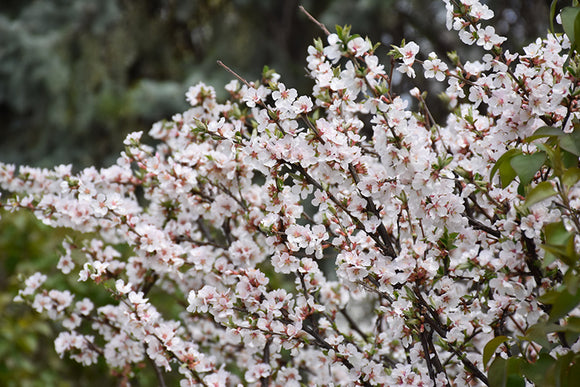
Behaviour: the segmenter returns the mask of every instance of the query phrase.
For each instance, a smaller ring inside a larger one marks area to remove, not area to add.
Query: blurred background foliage
[[[474,59],[479,52],[476,48],[464,49],[453,32],[446,31],[442,2],[432,0],[167,0],[1,0],[0,5],[0,161],[44,167],[72,163],[76,170],[91,165],[99,167],[111,164],[122,149],[122,141],[128,132],[149,129],[154,122],[186,109],[184,94],[189,86],[200,81],[214,85],[219,92],[232,76],[215,64],[218,58],[249,80],[259,79],[264,64],[276,69],[286,84],[308,94],[313,82],[305,77],[306,49],[314,37],[323,37],[323,33],[297,9],[300,4],[332,31],[335,24],[353,26],[353,31],[383,44],[384,48],[377,53],[384,61],[391,44],[400,44],[402,39],[418,41],[425,55],[431,50],[441,53],[457,50],[462,59]],[[11,303],[25,277],[36,271],[54,272],[58,257],[58,247],[68,231],[50,229],[34,220],[30,214],[1,212],[0,226],[0,384],[8,386],[79,386],[116,384],[102,364],[92,369],[84,369],[56,356],[52,342],[58,327],[44,321],[27,307]],[[549,0],[491,0],[486,2],[495,12],[494,26],[499,33],[509,37],[507,45],[513,52],[547,32]],[[145,372],[134,381],[133,385],[155,385],[154,376]],[[54,287],[78,286],[61,277]],[[413,83],[423,89],[430,88],[420,76]],[[435,105],[441,117],[443,107]],[[437,104],[436,92],[430,97]],[[90,295],[91,288],[80,289]],[[400,91],[409,85],[402,83]]]

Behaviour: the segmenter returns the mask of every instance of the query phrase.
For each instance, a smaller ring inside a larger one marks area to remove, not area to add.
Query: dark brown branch
[[[344,308],[340,310],[341,314],[345,317],[349,324],[349,327],[354,330],[360,335],[362,339],[368,342],[369,339],[367,335],[360,329],[356,323],[350,316],[346,311]]]
[[[465,216],[467,217],[469,225],[471,225],[474,229],[483,231],[499,239],[501,237],[501,233],[499,231],[492,228],[484,224],[470,216],[466,213]]]
[[[263,352],[263,357],[262,359],[265,364],[269,364],[269,360],[270,354],[269,348],[272,341],[271,337],[266,341]],[[269,385],[270,379],[269,377],[263,377],[260,379],[260,383],[262,387],[266,387]]]
[[[165,381],[164,380],[163,375],[160,369],[159,368],[149,356],[147,356],[148,359],[154,370],[158,383],[159,386],[162,387],[166,387]]]

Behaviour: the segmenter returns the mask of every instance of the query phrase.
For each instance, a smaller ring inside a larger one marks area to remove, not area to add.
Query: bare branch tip
[[[217,64],[233,75],[239,80],[247,86],[251,88],[252,87],[249,83],[248,81],[247,81],[233,70],[225,64],[220,60],[217,60]]]
[[[304,13],[308,18],[323,30],[323,31],[326,35],[330,35],[330,33],[329,31],[324,24],[320,22],[315,18],[301,5],[299,5],[299,7],[300,11]]]

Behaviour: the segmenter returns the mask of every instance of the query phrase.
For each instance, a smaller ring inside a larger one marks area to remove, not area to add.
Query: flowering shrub
[[[342,28],[308,48],[308,71],[315,83],[311,95],[302,96],[282,83],[277,73],[265,68],[261,82],[249,83],[239,77],[226,86],[231,98],[220,104],[212,87],[199,83],[186,93],[191,109],[155,125],[148,134],[159,142],[154,148],[141,142],[142,133],[132,133],[125,141],[126,148],[114,166],[100,170],[91,167],[73,175],[70,165],[44,170],[0,164],[0,179],[7,209],[28,208],[46,224],[85,232],[85,241],[66,240],[57,267],[63,274],[104,287],[112,294],[108,305],[95,305],[89,298],[79,299],[71,291],[45,288],[46,274],[37,273],[28,278],[18,297],[65,328],[55,341],[56,351],[89,366],[101,358],[125,381],[149,358],[163,384],[162,370],[176,369],[183,375],[181,386],[253,384],[270,385],[484,385],[568,383],[580,366],[579,212],[580,202],[578,75],[580,67],[569,19],[578,9],[567,8],[563,22],[566,34],[550,34],[515,54],[502,50],[503,39],[486,23],[494,13],[476,0],[446,0],[448,28],[457,30],[463,43],[479,45],[485,54],[480,61],[464,62],[452,54],[450,63],[410,42],[391,50],[392,66],[381,65],[371,42]],[[395,70],[413,78],[419,72],[447,85],[445,97],[452,112],[444,124],[435,123],[420,89],[409,90],[417,108],[398,94],[392,81]],[[170,296],[174,307],[154,301],[158,294]]]

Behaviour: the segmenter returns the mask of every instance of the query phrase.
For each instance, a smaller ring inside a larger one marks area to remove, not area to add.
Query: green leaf
[[[579,288],[578,286],[580,282],[580,278],[578,276],[574,271],[575,270],[568,270],[564,276],[563,282],[567,290],[570,294],[575,294],[577,293]]]
[[[545,321],[541,321],[529,327],[526,331],[526,335],[521,339],[528,341],[532,341],[539,344],[546,349],[550,349],[552,345],[547,338],[548,333],[552,332],[551,325],[555,325]]]
[[[570,237],[574,235],[566,229],[566,228],[562,220],[558,222],[550,223],[544,225],[544,232],[546,243],[553,245],[565,245]]]
[[[576,19],[579,14],[580,9],[575,7],[565,7],[561,13],[561,18],[564,31],[570,40],[572,48],[574,48],[576,44],[575,36],[576,38],[575,29]]]
[[[510,358],[506,360],[500,357],[496,357],[489,369],[488,374],[489,387],[525,387],[525,381],[521,374],[522,358]]]
[[[580,380],[580,361],[577,360],[579,359],[575,359],[575,361],[569,368],[566,373],[566,377],[568,384],[568,386],[572,386],[577,385]]]
[[[545,181],[540,183],[529,192],[526,198],[525,207],[529,207],[548,198],[557,194],[552,185],[549,181]]]
[[[579,256],[575,248],[574,236],[572,233],[568,233],[568,238],[560,243],[556,244],[548,243],[541,245],[541,248],[550,253],[554,255],[570,266],[573,266],[578,260]]]
[[[522,371],[523,375],[527,378],[537,386],[546,386],[550,385],[546,379],[546,375],[548,374],[548,370],[555,367],[556,359],[555,359],[546,353],[540,353],[539,357],[535,363],[531,363],[523,362],[521,366]]]
[[[515,373],[508,374],[506,383],[506,387],[524,387],[526,386],[525,379],[520,375],[514,372]],[[520,360],[518,359],[512,359],[515,360]]]
[[[538,152],[531,154],[524,154],[516,155],[510,159],[510,164],[517,175],[520,179],[520,183],[524,185],[529,184],[538,171],[542,166],[546,159],[546,152]]]
[[[580,291],[577,291],[576,294],[571,294],[565,289],[561,290],[553,290],[540,297],[538,300],[542,303],[552,305],[552,308],[550,314],[549,322],[554,322],[563,317],[580,304]]]
[[[499,172],[500,174],[500,179],[502,188],[506,187],[514,180],[517,175],[517,174],[514,169],[513,169],[509,163],[503,163],[501,167]]]
[[[561,153],[562,163],[563,167],[567,168],[571,168],[577,166],[579,158],[575,155],[565,150],[564,149]]]
[[[580,182],[580,168],[577,167],[573,167],[568,169],[563,173],[561,181],[565,186],[570,187],[574,186],[579,180]]]
[[[507,341],[508,341],[508,337],[504,336],[497,336],[491,340],[485,345],[483,353],[483,363],[485,367],[499,346]]]
[[[535,140],[539,138],[548,137],[554,137],[561,136],[565,134],[560,128],[558,128],[547,126],[543,126],[538,129],[530,136],[526,138],[525,139],[526,142],[530,142]]]
[[[447,228],[445,226],[443,236],[439,239],[438,244],[438,246],[445,250],[450,251],[456,248],[458,247],[454,244],[458,236],[460,234],[455,232],[453,233],[449,233]]]
[[[558,357],[555,369],[554,370],[555,381],[557,386],[562,386],[566,387],[573,386],[577,386],[578,384],[576,380],[572,385],[568,385],[566,382],[568,379],[570,368],[571,362],[575,360],[574,358],[576,354],[572,352],[569,352],[564,355]]]
[[[570,331],[580,333],[580,317],[576,317],[572,316],[567,321],[565,328]]]
[[[577,12],[574,22],[574,46],[576,50],[579,47],[580,41],[580,10],[577,6],[576,8]]]
[[[542,244],[540,247],[546,252],[556,257],[564,262],[569,265],[571,261],[567,255],[566,247],[558,245]]]
[[[580,157],[580,139],[577,132],[573,133],[569,133],[564,136],[560,138],[560,147],[565,150],[573,154],[578,157]],[[580,43],[580,40],[577,42]],[[579,27],[580,29],[580,24]]]
[[[512,171],[513,175],[512,181],[514,177],[515,179],[516,174],[515,172],[509,163],[512,157],[518,154],[522,154],[521,150],[517,149],[510,149],[501,156],[496,162],[491,171],[490,178],[491,180],[499,169],[500,171],[500,177],[503,186],[503,180],[504,180],[501,176],[501,167],[507,164],[507,168]],[[504,171],[505,174],[510,171]]]
[[[507,380],[507,360],[500,357],[496,357],[490,367],[488,371],[488,381],[490,387],[502,387],[506,386]]]

